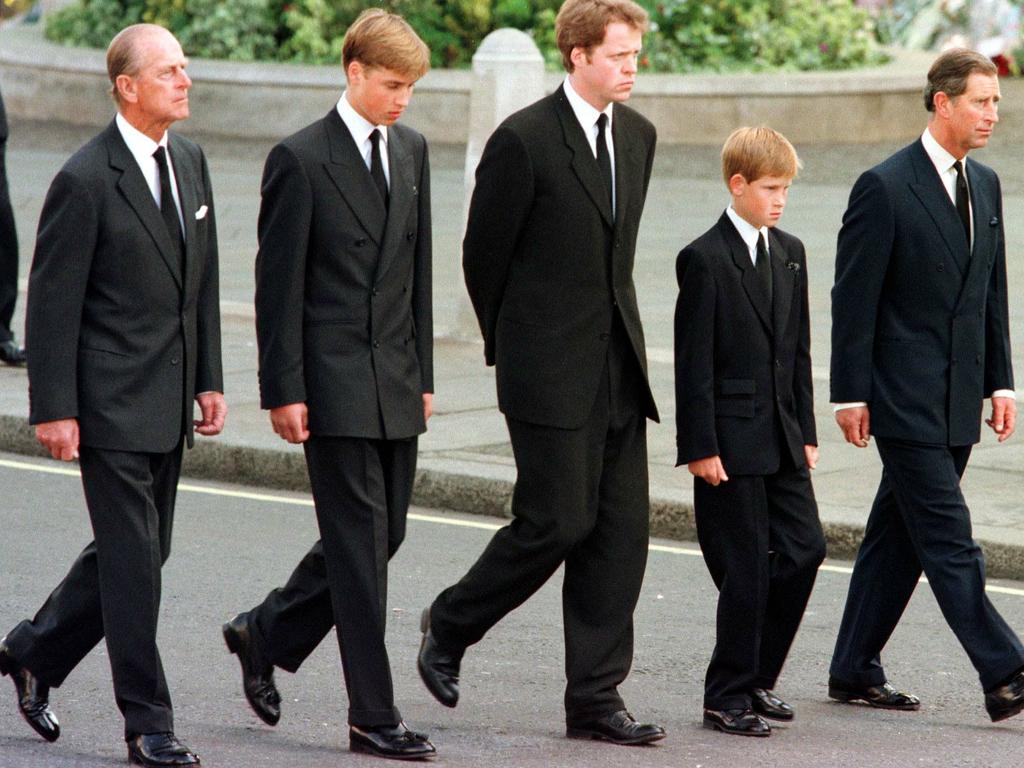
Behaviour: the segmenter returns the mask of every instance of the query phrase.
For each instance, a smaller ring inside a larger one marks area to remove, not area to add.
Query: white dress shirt
[[[370,137],[374,130],[379,130],[381,134],[380,154],[385,178],[390,189],[390,177],[387,147],[388,134],[387,127],[375,125],[369,122],[353,108],[347,99],[347,90],[340,97],[336,108],[339,115],[349,131],[369,170],[371,166],[372,144]]]
[[[166,130],[159,142],[155,142],[149,137],[130,124],[121,114],[117,113],[115,120],[118,129],[130,152],[136,161],[159,209],[161,205],[159,170],[156,160],[153,155],[159,145],[164,147],[167,159],[170,178],[170,186],[183,236],[184,230],[178,187],[170,153],[167,150],[168,139]]]
[[[768,229],[765,225],[759,229],[752,225],[740,216],[730,204],[726,210],[726,214],[732,222],[740,236],[746,245],[752,262],[756,268],[757,258],[757,245],[760,235],[764,235],[766,250],[770,253],[770,247],[768,237]]]
[[[604,113],[607,117],[605,138],[610,160],[612,175],[612,212],[614,216],[616,202],[615,177],[615,155],[612,134],[613,104],[609,103],[603,111],[599,111],[576,92],[567,76],[563,85],[564,91],[571,107],[584,132],[591,150],[596,160],[597,154],[597,139],[599,132],[597,122],[600,115]]]

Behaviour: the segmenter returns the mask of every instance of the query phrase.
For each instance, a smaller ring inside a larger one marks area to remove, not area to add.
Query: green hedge
[[[554,40],[554,20],[561,0],[450,0],[389,0],[365,3],[358,0],[82,0],[47,17],[46,34],[50,39],[72,45],[104,47],[121,27],[141,20],[161,24],[176,34],[188,55],[239,60],[271,60],[313,63],[337,63],[344,31],[362,9],[379,5],[405,16],[431,49],[433,67],[465,67],[482,39],[495,28],[514,27],[531,33],[552,69],[560,68],[560,58]],[[652,29],[645,39],[645,68],[660,72],[842,69],[881,62],[873,20],[849,0],[662,0],[640,0],[651,13]]]

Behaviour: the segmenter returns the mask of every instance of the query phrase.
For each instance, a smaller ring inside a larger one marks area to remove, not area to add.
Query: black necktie
[[[166,153],[163,146],[159,146],[153,155],[157,163],[161,198],[160,211],[179,261],[179,267],[183,268],[184,262],[185,246],[178,211],[172,194]]]
[[[608,121],[608,115],[602,112],[597,119],[598,133],[596,142],[597,160],[604,183],[606,187],[610,206],[614,212],[613,193],[613,183],[611,162],[606,139],[606,129]]]
[[[756,252],[755,270],[763,288],[770,303],[773,299],[773,295],[772,274],[769,255],[765,239],[763,233],[759,233]]]
[[[961,161],[957,160],[954,164],[954,168],[956,172],[956,192],[955,196],[956,206],[959,215],[967,238],[968,245],[970,246],[971,238],[971,229],[969,199],[969,192]]]
[[[371,155],[370,173],[377,187],[386,208],[388,207],[389,201],[389,195],[387,181],[384,172],[380,150],[381,133],[378,129],[374,129],[370,136],[372,146]]]

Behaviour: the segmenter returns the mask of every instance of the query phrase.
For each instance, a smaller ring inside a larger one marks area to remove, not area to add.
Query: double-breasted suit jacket
[[[30,278],[26,320],[27,343],[36,349],[29,360],[30,420],[33,424],[67,418],[78,418],[81,445],[114,450],[162,453],[173,450],[184,433],[190,446],[193,438],[193,403],[196,392],[222,391],[218,262],[213,197],[205,158],[197,144],[169,132],[169,146],[179,190],[186,247],[183,269],[149,187],[114,123],[107,128],[73,155],[56,176],[44,203]]]
[[[389,208],[385,209],[357,147],[336,109],[327,116],[277,145],[268,157],[263,180],[256,298],[261,401],[264,409],[304,401],[308,407],[310,432],[321,435],[395,439],[415,436],[425,431],[422,394],[433,391],[429,172],[426,144],[419,133],[398,124],[389,127],[387,147],[391,179]]]
[[[717,224],[679,253],[676,266],[680,290],[675,317],[676,375],[677,465],[718,454],[728,475],[768,475],[777,471],[784,451],[794,467],[805,465],[803,445],[817,445],[813,405],[806,261],[803,243],[778,228],[769,229],[769,250],[772,267],[774,300],[770,299],[759,282],[748,248],[724,212]]]
[[[967,157],[966,163],[973,213],[973,244],[970,248],[955,208],[919,139],[861,176],[852,191],[839,239],[833,300],[831,401],[869,403],[871,430],[876,436],[940,445],[966,446],[979,441],[982,401],[996,389],[1013,389],[1008,323],[1007,288],[1001,193],[998,177],[990,168]]]

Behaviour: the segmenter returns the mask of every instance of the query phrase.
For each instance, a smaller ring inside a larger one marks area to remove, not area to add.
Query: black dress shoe
[[[769,689],[756,688],[751,691],[752,709],[761,716],[775,720],[786,721],[793,720],[795,713],[793,707],[781,699]]]
[[[751,709],[737,709],[717,710],[705,709],[703,715],[703,727],[710,729],[717,730],[727,734],[757,737],[767,737],[771,735],[771,726],[760,716]]]
[[[425,734],[415,732],[407,728],[403,721],[396,726],[365,728],[350,725],[350,751],[387,758],[412,760],[429,758],[436,754],[436,749]]]
[[[225,642],[230,652],[237,655],[242,669],[243,689],[247,700],[253,710],[261,720],[271,726],[276,725],[280,718],[280,696],[273,679],[274,666],[263,659],[257,648],[251,633],[247,613],[242,613],[223,625],[222,630]]]
[[[592,721],[567,726],[567,738],[606,741],[621,745],[641,745],[664,739],[666,734],[664,729],[659,725],[638,723],[628,711],[620,710]]]
[[[1024,669],[1016,673],[1005,683],[993,689],[985,694],[985,706],[992,721],[997,722],[1019,714],[1024,708]]]
[[[6,341],[0,342],[0,361],[11,366],[21,366],[25,364],[27,359],[25,350],[17,345],[18,344],[12,339]]]
[[[168,766],[189,766],[200,765],[199,757],[183,744],[171,732],[137,735],[128,741],[128,756],[130,764],[158,768]]]
[[[27,723],[43,738],[49,742],[56,741],[60,735],[60,725],[48,702],[49,687],[41,682],[28,670],[20,666],[11,654],[4,641],[0,639],[0,675],[12,677],[16,691],[19,711]]]
[[[459,675],[461,661],[464,651],[445,648],[438,644],[430,627],[430,616],[429,608],[424,610],[421,617],[421,630],[423,635],[417,661],[418,669],[422,680],[429,691],[439,702],[448,707],[456,707],[459,697]]]
[[[876,708],[909,711],[917,711],[920,706],[920,700],[915,696],[899,691],[887,682],[877,686],[862,686],[854,685],[830,676],[829,681],[828,693],[829,697],[838,701],[847,703],[862,702]]]

